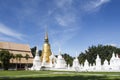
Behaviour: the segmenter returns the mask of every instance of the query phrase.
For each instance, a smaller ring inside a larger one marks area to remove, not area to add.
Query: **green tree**
[[[25,58],[27,62],[27,65],[26,66],[28,70],[28,60],[30,56],[27,54],[26,53]]]
[[[84,53],[80,53],[78,57],[79,63],[82,65],[84,65],[84,63],[86,59],[86,54]]]
[[[24,57],[20,54],[16,54],[15,56],[16,60],[16,71],[18,67],[17,64],[18,66],[18,62],[19,60],[20,67],[21,69],[21,58]]]
[[[65,60],[68,66],[69,63],[71,67],[73,62],[73,57],[72,57],[68,54],[66,53],[62,55]]]
[[[4,70],[8,70],[10,62],[11,57],[12,59],[10,52],[6,50],[1,50],[0,53],[0,60]]]
[[[17,54],[15,55],[16,63],[16,69],[17,71],[18,59],[19,55]]]
[[[31,52],[32,54],[34,58],[35,56],[37,47],[36,46],[32,48],[31,47]]]
[[[120,53],[120,48],[115,47],[110,45],[98,45],[96,46],[92,46],[87,49],[89,50],[85,50],[85,52],[79,55],[80,64],[82,62],[83,63],[86,58],[90,64],[96,63],[95,62],[95,61],[97,54],[99,55],[101,59],[101,61],[102,65],[104,61],[106,58],[109,62],[112,56],[112,53],[115,52],[116,53]]]
[[[35,56],[37,47],[36,46],[32,48],[31,47],[31,52],[34,58]],[[42,53],[42,50],[39,50],[38,52],[40,57]]]
[[[42,54],[42,50],[39,50],[38,52],[40,57]]]
[[[11,54],[12,64],[14,59],[15,59],[15,56],[12,52]]]
[[[21,58],[24,57],[20,54],[18,54],[18,58],[20,66],[21,69]]]

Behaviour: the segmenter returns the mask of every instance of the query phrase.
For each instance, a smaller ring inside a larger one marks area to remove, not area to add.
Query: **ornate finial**
[[[98,54],[97,55],[97,59],[99,59],[100,58]]]
[[[119,58],[119,54],[116,54],[116,58],[120,59]]]
[[[76,59],[77,57],[77,50],[76,52]]]
[[[115,52],[113,52],[112,56],[115,57]]]
[[[38,46],[36,46],[36,55],[38,55]]]
[[[61,55],[61,49],[59,47],[59,55]]]
[[[46,31],[45,35],[45,39],[48,39],[48,32]]]
[[[45,42],[48,42],[48,32],[46,28],[45,35]]]

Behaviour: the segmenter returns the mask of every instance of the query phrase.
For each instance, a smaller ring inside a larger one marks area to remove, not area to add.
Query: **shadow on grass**
[[[45,76],[47,77],[29,77],[15,78],[6,78],[8,77],[4,78],[0,78],[0,80],[114,80],[109,78],[110,77],[104,76],[59,76],[53,77],[49,77]],[[120,80],[120,79],[116,79],[118,78],[114,79],[115,80]]]

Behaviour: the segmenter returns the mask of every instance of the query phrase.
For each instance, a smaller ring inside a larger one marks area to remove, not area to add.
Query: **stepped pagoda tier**
[[[49,57],[52,53],[51,54],[51,50],[48,37],[48,33],[46,31],[45,36],[42,52],[41,59],[41,60],[45,62],[48,63],[50,62],[50,58]],[[43,59],[44,59],[45,60],[43,60]]]

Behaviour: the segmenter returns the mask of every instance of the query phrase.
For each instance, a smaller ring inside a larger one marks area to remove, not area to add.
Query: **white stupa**
[[[117,54],[115,57],[115,53],[112,54],[112,58],[111,58],[109,63],[110,63],[109,65],[107,60],[105,60],[103,65],[101,65],[101,60],[98,54],[95,61],[96,62],[92,64],[94,65],[91,64],[90,66],[89,63],[86,59],[83,66],[81,63],[81,66],[77,57],[77,54],[76,57],[73,61],[73,64],[71,68],[69,64],[68,63],[68,67],[64,59],[61,54],[60,50],[59,49],[59,53],[58,57],[56,57],[52,54],[50,46],[48,37],[48,33],[46,31],[44,42],[42,53],[41,58],[41,60],[39,55],[38,53],[38,49],[36,50],[36,54],[34,59],[33,62],[33,66],[29,69],[32,70],[44,70],[42,69],[47,70],[58,70],[73,71],[116,71],[120,72],[120,59]]]
[[[119,71],[120,69],[120,59],[118,53],[116,57],[116,62],[118,63],[117,68]]]
[[[103,64],[102,69],[103,70],[108,71],[110,68],[109,64],[106,58]]]
[[[103,65],[101,65],[101,60],[98,54],[97,57],[95,61],[96,65],[94,64],[90,66],[87,64],[89,64],[88,61],[85,61],[84,63],[84,67],[80,68],[81,70],[79,71],[112,71],[116,72],[114,71],[120,72],[120,59],[117,54],[115,57],[115,53],[113,53],[111,58],[110,61],[110,65],[109,63],[105,58],[105,62],[104,60]]]
[[[110,60],[110,67],[112,71],[116,69],[115,66],[116,68],[115,64],[116,65],[115,57],[116,59],[114,51]]]
[[[43,58],[43,60],[41,66],[46,66],[46,55],[44,53]]]
[[[115,71],[120,70],[120,57],[119,59],[117,53],[115,57],[115,53],[113,52],[110,62],[110,67],[112,71]]]
[[[72,65],[73,68],[78,67],[80,67],[79,61],[77,57],[73,60],[73,67]]]
[[[37,48],[35,57],[33,61],[33,67],[32,65],[31,70],[40,70],[41,66],[41,63],[38,51],[38,50]]]
[[[49,58],[50,58],[50,65],[48,65],[52,68],[55,66],[56,58],[53,53],[52,54]]]
[[[62,69],[67,68],[67,65],[63,57],[62,56],[60,51],[59,50],[59,54],[56,60],[55,67],[55,68],[59,68]]]
[[[95,70],[98,71],[102,70],[101,69],[101,60],[99,56],[100,55],[97,55],[96,62]]]
[[[89,63],[87,59],[86,58],[84,65],[84,69],[87,71],[89,68]]]
[[[76,51],[76,56],[74,60],[73,59],[73,63],[72,67],[75,68],[80,68],[80,64],[77,56],[77,52]]]

